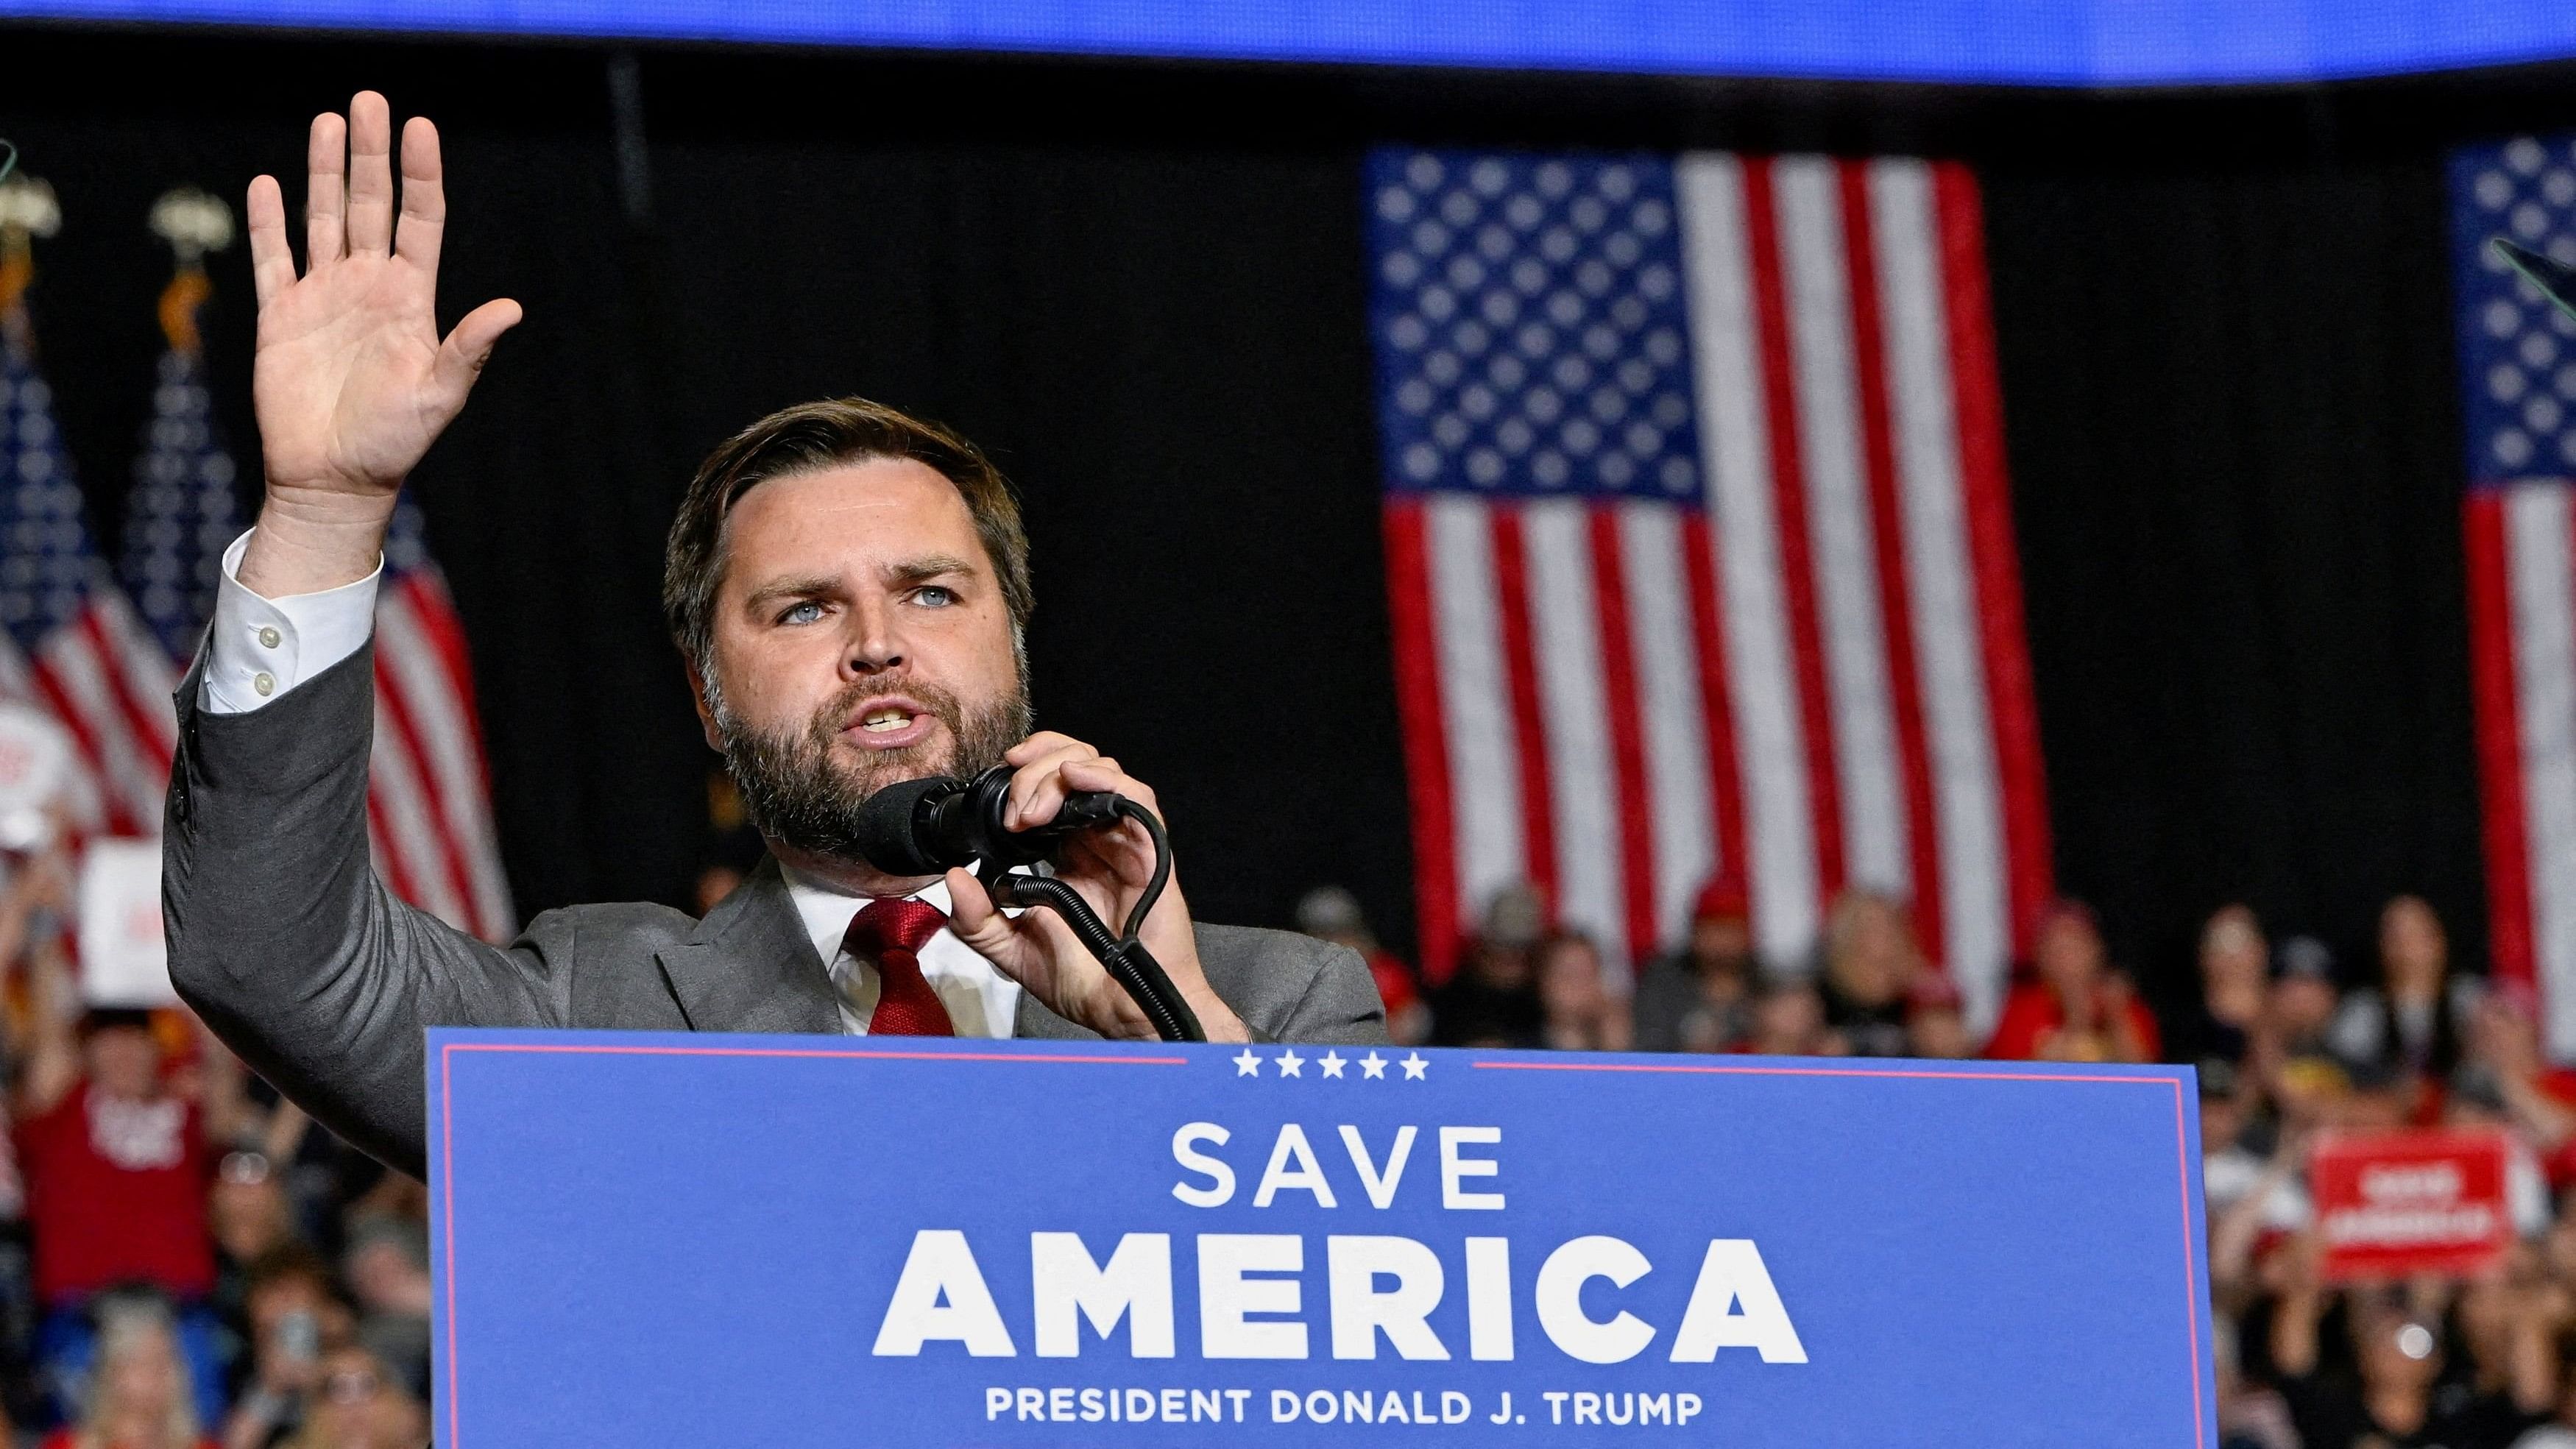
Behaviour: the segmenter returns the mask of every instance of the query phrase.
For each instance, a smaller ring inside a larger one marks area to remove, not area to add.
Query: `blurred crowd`
[[[0,1441],[67,1449],[416,1449],[428,1440],[429,1279],[426,1190],[338,1143],[253,1076],[186,1011],[83,1007],[71,966],[72,870],[57,851],[24,862],[0,893],[0,1049],[7,1063],[9,1130],[0,1146]]]
[[[1299,904],[1301,929],[1355,947],[1371,963],[1397,1042],[1559,1049],[2193,1063],[2199,1073],[2222,1442],[2241,1449],[2576,1449],[2576,1073],[2548,1064],[2530,992],[2457,967],[2437,913],[2411,895],[2387,902],[2368,961],[2341,962],[2310,936],[2273,940],[2246,906],[2221,908],[2199,930],[2195,988],[2159,1013],[2114,963],[2093,913],[2072,900],[2049,907],[1989,1031],[1975,1030],[1956,985],[1922,950],[1903,900],[1856,890],[1834,902],[1813,960],[1760,960],[1742,886],[1721,879],[1700,892],[1679,948],[1630,972],[1582,934],[1554,929],[1536,891],[1497,895],[1447,979],[1429,984],[1375,939],[1348,891],[1320,888]],[[425,1190],[340,1144],[249,1072],[185,1012],[83,1007],[70,961],[71,869],[59,853],[27,860],[0,890],[0,1029],[10,1129],[0,1140],[0,1441],[53,1449],[415,1449],[428,1440],[430,1286]],[[2498,1264],[2466,1276],[2343,1284],[2322,1274],[2306,1165],[2319,1137],[2442,1125],[2505,1133],[2514,1242]]]
[[[2048,908],[1989,1033],[1971,1030],[1957,986],[1921,950],[1902,900],[1858,890],[1835,901],[1813,960],[1759,961],[1743,888],[1720,880],[1699,893],[1685,945],[1626,979],[1583,934],[1546,929],[1543,899],[1523,887],[1496,896],[1450,979],[1428,987],[1371,937],[1349,892],[1319,888],[1299,905],[1301,928],[1360,949],[1378,977],[1398,1041],[1523,1048],[2193,1064],[2198,1072],[2221,1437],[2225,1449],[2576,1449],[2576,1072],[2549,1065],[2530,989],[2456,969],[2442,921],[2422,898],[2397,896],[2380,913],[2372,960],[2345,964],[2313,936],[2271,940],[2252,909],[2229,904],[2199,931],[2195,991],[2159,1015],[2112,960],[2092,911],[2069,899]],[[2306,1177],[2310,1151],[2320,1138],[2440,1126],[2504,1133],[2513,1241],[2498,1263],[2468,1275],[2327,1283]]]

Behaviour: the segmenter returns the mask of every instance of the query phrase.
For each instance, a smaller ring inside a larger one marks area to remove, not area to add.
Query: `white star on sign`
[[[1258,1070],[1261,1060],[1247,1047],[1241,1054],[1232,1059],[1238,1067],[1238,1076],[1258,1076]]]
[[[1290,1050],[1274,1060],[1279,1069],[1279,1074],[1284,1077],[1301,1077],[1301,1068],[1304,1060]]]
[[[1330,1051],[1318,1061],[1326,1078],[1339,1079],[1343,1077],[1344,1068],[1348,1063],[1336,1053]]]
[[[1411,1053],[1399,1064],[1403,1067],[1406,1079],[1417,1080],[1427,1080],[1425,1073],[1428,1063],[1416,1053]]]
[[[1378,1079],[1384,1076],[1387,1062],[1373,1051],[1360,1061],[1365,1079]]]

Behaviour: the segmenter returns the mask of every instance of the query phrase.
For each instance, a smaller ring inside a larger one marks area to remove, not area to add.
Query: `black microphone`
[[[1118,824],[1120,797],[1107,791],[1070,791],[1051,822],[1022,830],[1010,830],[1003,823],[1014,767],[1002,763],[965,782],[951,776],[932,776],[886,786],[870,796],[860,809],[855,834],[862,854],[872,866],[897,876],[928,875],[981,862],[1006,868],[1048,860],[1065,839],[1081,831]]]
[[[883,787],[861,805],[854,833],[861,853],[872,866],[896,876],[921,876],[982,863],[984,881],[997,906],[1052,908],[1146,1015],[1164,1041],[1205,1041],[1205,1032],[1195,1013],[1138,937],[1143,922],[1170,879],[1169,843],[1155,818],[1112,792],[1069,791],[1053,819],[1043,825],[1012,831],[1003,824],[1013,766],[1000,764],[967,781],[941,775]],[[1115,826],[1130,810],[1154,839],[1157,860],[1154,877],[1132,907],[1124,938],[1113,933],[1068,882],[1042,876],[1009,874],[1010,868],[1049,859],[1066,839],[1086,829]]]

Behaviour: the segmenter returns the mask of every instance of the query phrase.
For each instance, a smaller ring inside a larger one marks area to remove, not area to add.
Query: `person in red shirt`
[[[204,1417],[219,1394],[213,1371],[214,1321],[202,1303],[215,1285],[215,1261],[205,1215],[211,1168],[199,1104],[171,1090],[149,1012],[127,1008],[91,1008],[72,1023],[53,1002],[40,1009],[18,1100],[17,1152],[25,1180],[33,1282],[41,1317],[36,1342],[40,1368],[60,1396],[84,1380],[97,1345],[88,1310],[108,1290],[149,1289],[177,1307],[179,1339]]]
[[[2062,899],[2051,905],[2040,923],[2033,954],[2033,973],[2013,985],[1985,1054],[1990,1059],[2143,1063],[2157,1060],[2160,1044],[2157,1026],[2125,977],[2109,966],[2107,952],[2092,911],[2080,902]]]
[[[146,1011],[93,1007],[79,1021],[77,1053],[40,1046],[28,1068],[17,1147],[27,1181],[36,1292],[46,1309],[76,1307],[103,1288],[146,1282],[181,1301],[201,1300],[214,1286],[214,1260],[205,1220],[209,1166],[198,1105],[166,1090],[163,1057]]]

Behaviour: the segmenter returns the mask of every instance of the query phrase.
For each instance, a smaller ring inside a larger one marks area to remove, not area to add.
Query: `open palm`
[[[435,322],[435,282],[446,209],[437,132],[426,119],[414,118],[402,132],[400,213],[397,225],[389,108],[383,97],[369,91],[354,98],[348,117],[317,116],[310,137],[306,272],[299,278],[289,244],[282,194],[275,179],[262,175],[250,187],[247,208],[258,308],[254,394],[271,508],[283,506],[316,522],[379,522],[403,479],[455,416],[498,338],[521,317],[516,302],[496,299],[470,312],[442,342]]]

